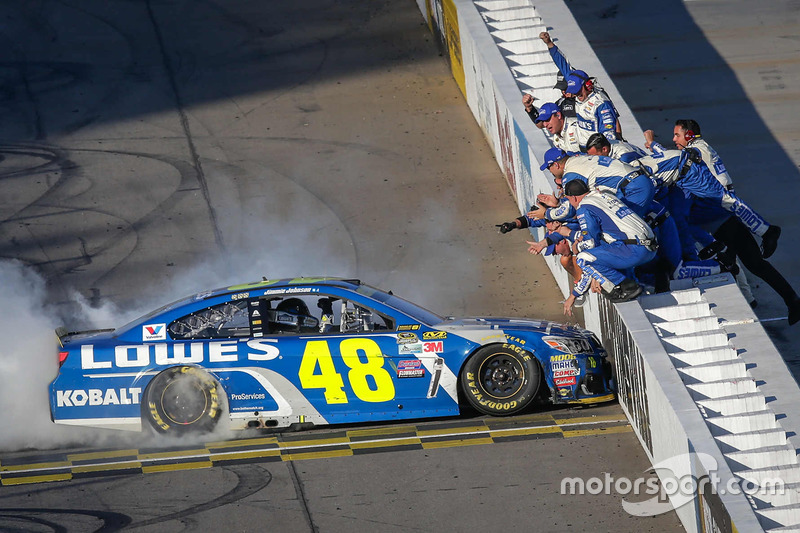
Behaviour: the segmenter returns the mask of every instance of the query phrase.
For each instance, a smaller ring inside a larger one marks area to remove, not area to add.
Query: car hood
[[[500,317],[471,317],[455,318],[451,317],[433,327],[468,337],[467,332],[474,332],[486,336],[486,332],[501,330],[505,332],[535,333],[542,335],[577,337],[584,337],[592,335],[589,331],[573,326],[568,326],[554,322],[534,320],[522,318]]]

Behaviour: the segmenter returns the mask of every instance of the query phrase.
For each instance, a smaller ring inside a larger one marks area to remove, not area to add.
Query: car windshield
[[[427,325],[434,325],[442,322],[445,319],[441,316],[426,309],[392,294],[389,294],[379,289],[362,283],[357,290],[357,292],[373,299],[399,311]]]
[[[187,303],[188,302],[196,300],[201,295],[192,295],[172,302],[146,314],[138,317],[122,326],[117,328],[114,333],[115,336],[123,333],[139,323],[147,323],[149,319],[167,311],[178,307]]]

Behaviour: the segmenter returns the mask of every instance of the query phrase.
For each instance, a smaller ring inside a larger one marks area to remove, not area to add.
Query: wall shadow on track
[[[257,92],[282,94],[310,81],[335,80],[377,69],[388,69],[437,55],[421,36],[433,39],[418,11],[392,2],[342,2],[315,0],[304,2],[114,2],[50,3],[46,9],[38,4],[8,3],[0,7],[0,16],[8,22],[0,36],[4,51],[0,54],[0,108],[5,119],[0,127],[0,137],[9,140],[38,140],[77,131],[100,122],[116,122],[173,108],[177,104],[187,107]],[[306,112],[313,113],[316,103],[308,102]],[[418,42],[409,55],[408,42]]]

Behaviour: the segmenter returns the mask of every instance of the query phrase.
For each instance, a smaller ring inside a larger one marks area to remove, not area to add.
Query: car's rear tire
[[[220,386],[213,378],[201,369],[189,366],[181,366],[167,369],[156,376],[150,383],[146,391],[143,407],[143,415],[157,432],[166,434],[179,435],[191,432],[208,432],[214,428],[220,416],[222,409],[220,399]]]
[[[541,382],[541,372],[538,362],[531,354],[517,346],[508,344],[484,346],[474,353],[466,362],[460,375],[461,387],[465,397],[471,406],[481,413],[497,416],[511,415],[522,410],[530,404],[536,396]]]

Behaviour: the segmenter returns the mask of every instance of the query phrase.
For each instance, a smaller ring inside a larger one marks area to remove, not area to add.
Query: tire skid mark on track
[[[25,214],[27,210],[46,207],[63,210],[58,212],[36,215],[40,217],[45,216],[57,216],[76,211],[74,207],[69,207],[54,198],[57,189],[65,184],[73,177],[80,175],[80,167],[68,158],[69,152],[107,155],[111,156],[120,155],[151,159],[169,166],[178,173],[180,180],[175,190],[145,213],[135,220],[127,220],[110,211],[96,208],[81,208],[77,210],[81,212],[101,214],[120,221],[124,225],[124,230],[103,242],[93,243],[92,251],[79,257],[63,260],[51,277],[60,277],[76,267],[86,264],[116,245],[120,239],[132,233],[135,240],[129,253],[119,258],[114,265],[98,275],[92,283],[97,284],[113,273],[140,246],[139,231],[173,208],[189,190],[197,188],[196,171],[189,162],[167,156],[134,151],[95,149],[67,149],[51,146],[21,144],[16,146],[0,146],[0,153],[19,153],[22,149],[31,151],[47,161],[32,168],[15,170],[13,177],[28,176],[32,173],[59,171],[60,175],[57,181],[38,197],[28,202],[10,217],[0,221],[0,232],[3,224],[25,220],[34,216]],[[42,267],[49,266],[55,270],[55,263],[36,261],[27,261]],[[0,178],[6,177],[2,172],[0,166]],[[212,218],[212,226],[217,223]]]
[[[52,527],[55,532],[64,531],[69,531],[70,528],[50,521],[30,516],[31,514],[54,515],[82,515],[100,520],[104,524],[99,528],[94,530],[94,533],[106,533],[114,531],[118,531],[130,525],[132,519],[127,515],[120,513],[87,509],[30,508],[5,508],[0,511],[0,518],[14,518],[24,521]],[[24,513],[24,515],[17,515],[11,513]]]
[[[16,143],[14,144],[0,144],[0,155],[4,156],[4,165],[8,165],[10,160],[6,155],[21,155],[43,160],[43,162],[27,168],[17,169],[5,172],[0,165],[0,180],[22,177],[29,177],[50,172],[58,172],[59,176],[55,183],[49,186],[38,196],[28,201],[17,209],[0,223],[4,223],[22,217],[21,213],[33,206],[41,204],[70,178],[74,175],[78,167],[69,159],[67,151],[57,146],[29,143]]]
[[[176,78],[175,70],[170,59],[162,31],[158,23],[150,0],[147,0],[146,4],[149,17],[152,23],[158,44],[175,100],[177,110],[191,156],[196,179],[199,184],[209,212],[216,243],[221,252],[226,251],[216,212],[212,203],[207,181],[192,134],[184,102]]]
[[[269,462],[289,462],[396,451],[447,448],[549,438],[575,438],[632,432],[626,419],[617,416],[575,417],[542,415],[535,417],[523,417],[517,425],[502,421],[485,420],[479,424],[469,421],[438,428],[409,426],[346,431],[345,436],[331,430],[332,437],[325,437],[325,432],[307,436],[278,436],[208,443],[202,448],[195,447],[169,450],[115,450],[64,455],[18,457],[12,460],[0,460],[0,485],[15,485],[86,478],[107,475],[140,474]]]
[[[210,501],[197,504],[184,510],[130,524],[131,528],[148,526],[168,521],[180,519],[239,501],[259,492],[270,484],[273,477],[270,471],[266,469],[237,466],[227,466],[223,468],[237,476],[238,482],[230,491]]]
[[[116,270],[139,246],[139,230],[158,217],[163,210],[174,206],[184,194],[181,190],[189,185],[196,185],[195,172],[189,163],[173,158],[138,152],[126,151],[79,149],[71,150],[55,146],[27,143],[20,143],[13,145],[0,145],[0,154],[30,155],[46,161],[25,169],[16,169],[4,175],[0,165],[0,179],[11,177],[28,177],[33,174],[57,172],[59,177],[37,197],[28,201],[10,216],[0,222],[0,234],[3,234],[3,225],[16,223],[38,217],[54,217],[76,212],[97,213],[119,221],[125,226],[123,231],[104,241],[94,242],[90,253],[86,248],[85,242],[82,248],[83,254],[53,262],[45,255],[47,246],[39,246],[36,235],[31,235],[31,239],[45,256],[45,260],[26,258],[16,251],[13,256],[49,271],[48,277],[57,279],[79,267],[85,266],[117,244],[120,238],[132,233],[135,240],[129,253],[119,258],[113,266],[98,274],[95,284]],[[70,153],[97,153],[105,155],[126,155],[151,159],[165,164],[175,169],[181,178],[176,190],[136,220],[129,221],[110,211],[96,208],[72,207],[57,199],[58,189],[64,187],[71,179],[81,176],[81,167],[68,158]],[[31,211],[38,211],[44,208],[51,209],[49,213],[28,214]]]

